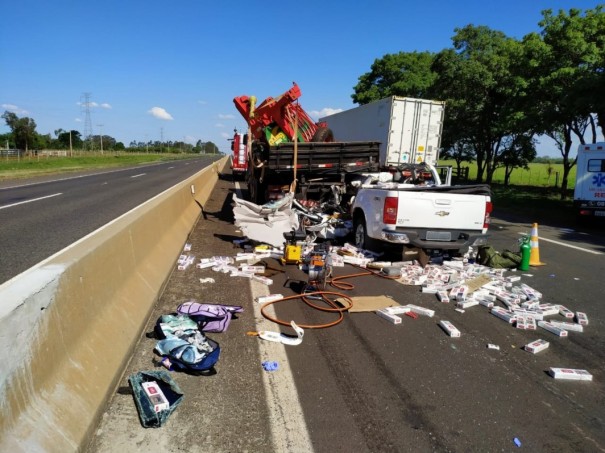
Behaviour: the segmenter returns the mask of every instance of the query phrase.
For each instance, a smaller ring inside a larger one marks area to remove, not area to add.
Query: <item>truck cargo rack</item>
[[[338,173],[353,173],[365,171],[377,171],[379,163],[379,142],[308,142],[297,144],[297,172],[312,171],[317,174],[333,172]],[[294,143],[284,143],[271,147],[263,153],[264,166],[275,173],[292,172],[294,168]]]

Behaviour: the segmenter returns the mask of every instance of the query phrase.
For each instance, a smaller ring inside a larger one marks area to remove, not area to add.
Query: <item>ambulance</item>
[[[579,146],[577,160],[577,172],[573,203],[577,213],[579,221],[590,219],[588,218],[600,217],[605,219],[605,142],[591,144],[584,144]]]

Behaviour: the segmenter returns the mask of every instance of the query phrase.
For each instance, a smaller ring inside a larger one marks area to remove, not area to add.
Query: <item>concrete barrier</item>
[[[114,391],[160,293],[171,272],[187,238],[227,161],[223,159],[117,219],[13,279],[0,286],[0,435],[0,451],[49,452],[82,451],[87,444],[110,396]]]

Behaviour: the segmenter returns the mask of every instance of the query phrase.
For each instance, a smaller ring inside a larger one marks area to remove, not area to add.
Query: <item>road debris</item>
[[[542,339],[538,339],[538,340],[532,342],[524,346],[525,350],[534,354],[536,354],[548,348],[550,344],[550,343]]]
[[[549,374],[555,379],[575,380],[592,381],[594,377],[586,370],[581,369],[559,368],[552,368],[552,366],[549,370]]]

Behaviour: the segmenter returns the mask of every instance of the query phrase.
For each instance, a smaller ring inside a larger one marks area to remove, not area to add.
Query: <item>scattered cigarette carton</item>
[[[494,302],[485,299],[481,297],[479,300],[479,303],[484,306],[485,306],[490,309],[494,307]]]
[[[385,309],[381,309],[376,311],[376,314],[385,319],[389,321],[393,324],[401,324],[402,322],[402,318],[394,314],[390,313]]]
[[[450,290],[449,297],[452,300],[456,300],[457,296],[457,295],[460,291],[460,286],[455,286]]]
[[[542,339],[538,340],[534,341],[524,346],[525,350],[534,354],[535,354],[544,350],[548,348],[550,343]]]
[[[563,316],[567,318],[574,318],[574,313],[570,310],[568,309],[564,306],[563,305],[559,305],[559,313]]]
[[[386,307],[382,309],[390,314],[396,315],[403,314],[407,313],[411,311],[410,307],[406,306],[405,306],[395,305],[397,306]]]
[[[538,326],[543,328],[548,331],[560,337],[566,337],[569,335],[568,334],[567,330],[562,329],[554,325],[547,321],[538,321]]]
[[[526,321],[525,317],[521,316],[518,316],[516,320],[516,327],[517,329],[526,330]]]
[[[540,304],[538,307],[544,316],[550,316],[559,314],[559,307],[555,305],[551,304]]]
[[[232,272],[231,272],[230,276],[233,277],[240,277],[251,278],[254,274],[249,272],[239,271],[240,270]]]
[[[411,311],[420,315],[428,316],[429,317],[433,317],[435,313],[434,310],[431,310],[426,308],[411,304],[408,304],[407,307],[409,307]]]
[[[492,314],[504,320],[510,324],[512,324],[516,319],[515,315],[513,313],[509,312],[501,307],[493,307],[490,311]]]
[[[528,299],[540,299],[542,298],[542,294],[529,286],[525,284],[520,284],[520,289],[524,292]]]
[[[183,249],[183,251],[187,252],[191,251],[192,247],[193,246],[189,243],[186,243]]]
[[[479,300],[473,299],[470,299],[466,300],[459,301],[456,303],[456,307],[464,309],[479,305]]]
[[[443,320],[439,322],[440,327],[447,333],[452,337],[460,337],[461,335],[460,331],[450,322],[445,320]]]
[[[540,312],[521,309],[517,309],[513,310],[514,315],[525,317],[530,317],[530,316],[537,320],[543,320],[543,314]]]
[[[424,286],[421,288],[422,293],[435,294],[439,291],[438,287],[428,284],[430,285]]]
[[[535,317],[529,316],[525,318],[526,326],[526,330],[537,330],[537,325]]]
[[[491,343],[487,345],[488,349],[499,350],[500,350],[500,347],[498,345],[492,344]]]
[[[196,268],[201,269],[210,268],[216,266],[218,263],[216,261],[207,259],[203,259],[198,263],[196,264]]]
[[[592,375],[586,370],[579,369],[559,368],[552,368],[552,366],[549,370],[549,374],[556,379],[577,380],[581,380],[592,381]]]
[[[466,301],[469,290],[468,286],[464,285],[461,285],[458,290],[458,291],[455,296],[456,300],[459,301]]]
[[[243,264],[242,266],[241,264],[241,269],[243,272],[247,272],[255,274],[265,273],[265,266],[259,265],[251,265]]]
[[[282,299],[284,296],[281,294],[270,294],[266,296],[261,296],[257,297],[257,302],[259,303],[263,303],[274,302],[274,301]]]
[[[576,312],[576,317],[577,323],[583,326],[588,325],[588,318],[586,314],[582,312]]]
[[[170,406],[169,403],[160,387],[157,382],[142,382],[142,386],[144,390],[147,397],[154,408],[155,412],[157,413],[164,410],[168,410]]]
[[[583,326],[579,324],[566,322],[563,322],[551,320],[550,323],[556,327],[569,331],[579,332],[583,332]]]
[[[259,282],[264,284],[268,286],[273,284],[273,280],[269,278],[262,276],[254,274],[255,275],[252,275],[251,279]]]
[[[495,295],[491,294],[487,291],[481,290],[474,292],[474,296],[477,298],[482,299],[487,301],[496,302],[497,299]]]
[[[445,291],[441,290],[443,291],[439,291],[435,294],[437,294],[437,298],[443,303],[449,303],[449,297],[447,291]]]

